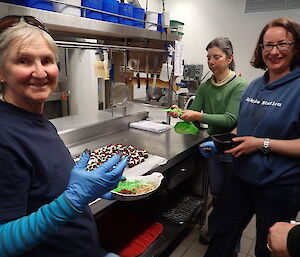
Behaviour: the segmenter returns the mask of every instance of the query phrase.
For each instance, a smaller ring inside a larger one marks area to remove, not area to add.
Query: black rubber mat
[[[134,203],[129,204],[139,212],[159,218],[163,218],[174,223],[179,224],[183,224],[187,222],[192,218],[194,213],[201,207],[203,203],[201,199],[193,196],[187,195],[180,193],[175,193],[171,191],[162,191],[154,194],[152,196]]]

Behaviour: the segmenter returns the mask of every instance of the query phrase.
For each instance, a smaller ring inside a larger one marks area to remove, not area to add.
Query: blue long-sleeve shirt
[[[68,150],[58,135],[55,128],[44,116],[28,112],[13,105],[0,101],[0,224],[6,223],[34,213],[41,207],[51,202],[61,195],[67,187],[69,180],[70,172],[75,164]],[[22,257],[73,257],[80,256],[98,257],[99,251],[98,234],[94,219],[88,207],[75,219],[65,222],[63,226],[42,243],[22,255]]]

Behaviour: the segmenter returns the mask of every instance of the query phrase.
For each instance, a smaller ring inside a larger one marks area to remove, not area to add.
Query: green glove
[[[178,112],[180,116],[184,114],[181,109],[173,108],[174,109],[170,108],[169,109],[165,109],[162,111],[167,112]]]
[[[192,123],[194,122],[177,122],[174,127],[175,132],[179,134],[189,134],[196,135],[198,132],[198,128]]]

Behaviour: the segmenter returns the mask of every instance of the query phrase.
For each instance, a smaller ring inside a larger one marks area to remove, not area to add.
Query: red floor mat
[[[97,222],[98,229],[99,233],[100,243],[107,251],[116,253],[123,257],[135,257],[139,255],[144,252],[151,243],[162,233],[163,229],[163,225],[159,223],[137,214],[129,211],[123,208],[118,207],[114,208],[102,216]]]

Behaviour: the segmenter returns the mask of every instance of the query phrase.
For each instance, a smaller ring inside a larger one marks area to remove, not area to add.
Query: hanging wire
[[[164,13],[165,11],[165,4],[164,0],[162,0],[162,9]]]

